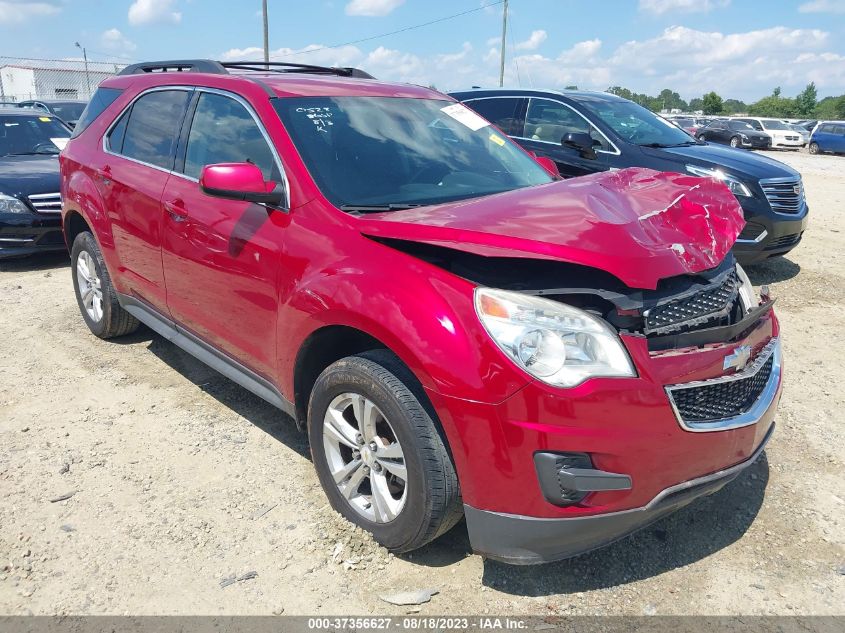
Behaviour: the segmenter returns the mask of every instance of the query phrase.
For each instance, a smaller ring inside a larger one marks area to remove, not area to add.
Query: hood
[[[40,193],[54,193],[59,192],[59,170],[58,155],[34,155],[30,156],[0,156],[0,192],[10,195],[23,196]]]
[[[743,213],[736,199],[726,187],[715,180],[635,168],[612,172],[606,172],[470,200],[401,211],[368,215],[359,219],[359,229],[366,236],[419,242],[482,255],[557,260],[605,270],[632,288],[655,289],[660,279],[712,269],[724,259],[744,225]]]
[[[791,177],[797,178],[801,175],[790,167],[778,161],[762,155],[744,150],[739,150],[725,146],[713,144],[692,145],[670,148],[642,148],[645,154],[661,158],[666,158],[667,154],[675,161],[681,160],[699,165],[713,168],[720,167],[725,169],[733,175],[758,180],[764,178]]]

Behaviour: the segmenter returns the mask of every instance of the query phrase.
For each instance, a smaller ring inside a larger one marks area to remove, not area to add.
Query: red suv
[[[729,251],[744,222],[732,192],[715,180],[631,168],[564,181],[476,114],[442,94],[417,86],[378,82],[357,69],[191,60],[133,65],[102,83],[61,156],[64,233],[72,254],[73,282],[82,316],[93,334],[105,339],[129,333],[141,322],[295,418],[307,431],[318,478],[334,508],[396,553],[417,548],[444,533],[465,516],[472,546],[486,556],[518,564],[565,558],[608,543],[723,485],[754,461],[770,436],[781,387],[779,328],[767,295],[761,301]]]

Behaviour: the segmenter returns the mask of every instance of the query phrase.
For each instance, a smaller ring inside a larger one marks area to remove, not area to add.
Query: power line
[[[333,49],[374,40],[432,25],[473,13],[492,7],[503,4],[506,0],[497,0],[476,8],[440,18],[423,23],[402,28],[397,30],[376,35],[360,39],[337,44],[333,45],[304,50],[288,54],[287,57],[325,50]]]

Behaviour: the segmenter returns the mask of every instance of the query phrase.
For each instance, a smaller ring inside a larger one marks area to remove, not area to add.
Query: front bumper
[[[745,216],[746,226],[734,245],[732,251],[738,262],[744,266],[762,262],[769,258],[786,254],[799,244],[808,225],[809,208],[805,203],[800,212],[795,214],[775,213],[761,192],[753,197],[740,200]]]
[[[700,497],[715,493],[755,462],[775,430],[772,422],[767,433],[755,451],[747,460],[728,468],[666,488],[656,496],[645,506],[629,510],[599,515],[569,518],[539,518],[479,510],[468,505],[464,506],[467,527],[473,549],[483,556],[511,564],[536,564],[555,561],[579,555],[607,545],[649,525]]]
[[[48,216],[34,213],[16,213],[14,214],[0,214],[0,259],[19,257],[45,252],[62,251],[67,250],[61,228],[61,217],[57,214]]]
[[[768,149],[771,147],[771,143],[770,139],[765,139],[751,138],[747,140],[740,139],[741,147],[745,148],[754,149]]]

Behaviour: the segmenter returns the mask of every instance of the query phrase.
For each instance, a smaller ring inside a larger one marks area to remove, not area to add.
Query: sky
[[[715,89],[722,97],[754,101],[780,86],[784,95],[793,96],[814,80],[820,97],[845,93],[845,0],[510,0],[505,85],[556,89],[571,85],[602,91],[616,84],[653,95],[669,87],[688,100]],[[275,60],[326,65],[358,66],[380,79],[433,85],[444,91],[469,87],[498,85],[502,6],[498,0],[268,0],[271,56]],[[262,59],[261,0],[0,0],[0,56],[67,59],[80,57],[77,41],[87,48],[89,59],[137,61],[183,58]]]

